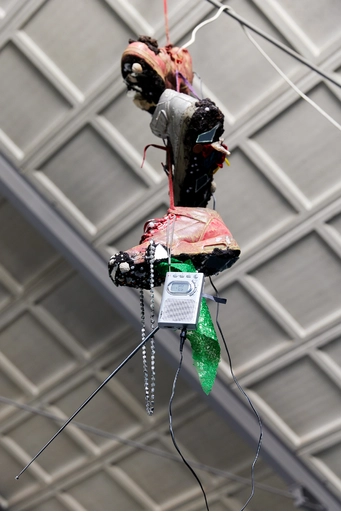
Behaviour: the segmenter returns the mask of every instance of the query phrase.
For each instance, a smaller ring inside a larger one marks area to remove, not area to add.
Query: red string
[[[170,43],[169,31],[168,14],[168,7],[167,0],[164,0],[164,10],[165,26],[166,40],[168,46]]]
[[[159,149],[161,149],[167,151],[167,148],[163,146],[154,144],[147,144],[149,145],[145,146],[143,154],[143,158],[141,166],[141,168],[143,167],[145,162],[147,149],[150,147],[155,147]]]

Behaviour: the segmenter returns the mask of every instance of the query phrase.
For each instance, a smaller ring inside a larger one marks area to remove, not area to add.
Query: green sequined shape
[[[197,330],[187,332],[187,337],[191,343],[193,362],[198,374],[203,391],[207,394],[209,394],[214,384],[220,359],[220,347],[211,317],[205,298],[202,299]],[[155,266],[158,273],[165,276],[168,271],[185,272],[197,272],[191,261],[181,262],[172,257],[170,269],[167,261],[155,263]]]

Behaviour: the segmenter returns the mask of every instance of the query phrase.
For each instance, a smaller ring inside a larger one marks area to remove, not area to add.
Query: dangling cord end
[[[164,150],[167,150],[167,148],[160,145],[152,144],[147,144],[149,145],[145,146],[143,154],[143,159],[141,164],[141,168],[143,168],[145,161],[146,157],[146,153],[149,147],[153,147]]]
[[[171,396],[169,402],[169,428],[171,437],[175,448],[179,454],[184,463],[191,472],[199,485],[204,497],[206,509],[209,512],[209,508],[206,494],[202,484],[198,476],[190,465],[184,457],[176,441],[173,429],[172,410],[172,405],[175,393],[175,389],[178,377],[182,366],[183,356],[183,349],[186,337],[187,332],[187,328],[183,327],[180,334],[180,358],[179,365],[176,372],[173,383]]]
[[[180,352],[184,351],[183,350],[184,345],[186,338],[187,332],[187,328],[185,327],[183,327],[180,334]]]

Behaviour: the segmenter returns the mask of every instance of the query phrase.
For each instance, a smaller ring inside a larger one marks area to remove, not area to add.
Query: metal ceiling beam
[[[108,277],[107,263],[93,247],[62,217],[15,167],[0,153],[0,193],[12,203],[22,214],[74,267],[111,305],[126,321],[138,330],[140,330],[139,299],[134,290],[124,287],[116,288]],[[290,486],[299,486],[309,491],[321,505],[323,510],[341,510],[341,502],[315,474],[305,465],[303,461],[282,442],[268,427],[264,424],[264,437],[261,455],[280,475]],[[218,377],[211,393],[207,399],[208,403],[222,414],[229,424],[233,426],[242,437],[255,447],[259,436],[258,422],[250,408],[243,402],[242,397],[226,386]],[[177,366],[179,359],[179,342],[178,335],[172,331],[165,329],[157,334],[159,350],[173,366]],[[200,386],[189,348],[185,346],[184,354],[183,375],[196,390],[200,391]]]

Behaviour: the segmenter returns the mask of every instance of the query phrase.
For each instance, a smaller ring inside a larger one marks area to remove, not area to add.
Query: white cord
[[[339,130],[341,131],[341,125],[334,119],[328,114],[318,105],[301,91],[289,78],[272,60],[269,56],[261,47],[252,36],[249,31],[246,27],[242,25],[244,31],[249,39],[254,45],[258,50],[266,59],[271,65],[294,90],[306,101],[314,108],[324,117]]]
[[[301,91],[289,78],[272,60],[256,41],[249,32],[249,31],[241,22],[241,25],[248,38],[271,65],[293,89],[303,99],[307,102],[314,108],[334,126],[341,131],[341,125],[318,105]],[[186,44],[182,46],[182,49],[188,48],[192,44],[194,43],[196,34],[198,30],[207,24],[211,23],[219,17],[223,11],[228,10],[233,11],[231,7],[226,5],[222,5],[213,17],[206,20],[196,26],[192,32],[191,38]]]
[[[196,34],[198,30],[207,24],[211,23],[219,17],[223,11],[228,10],[231,8],[228,6],[221,6],[217,12],[213,17],[206,20],[196,26],[192,32],[192,35],[190,40],[184,45],[180,48],[183,49],[188,48],[190,45],[194,43]]]

